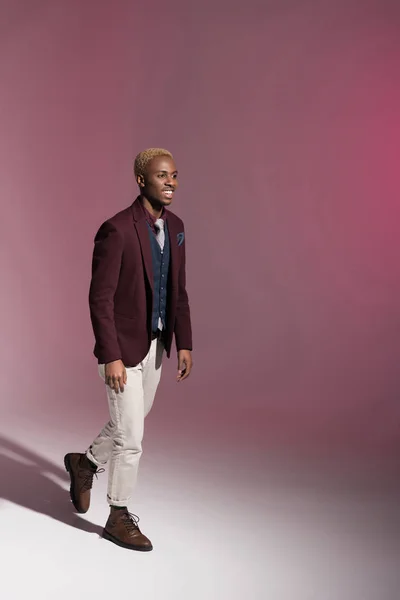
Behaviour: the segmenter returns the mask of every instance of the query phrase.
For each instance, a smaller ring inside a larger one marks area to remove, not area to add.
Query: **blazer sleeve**
[[[92,274],[89,295],[89,303],[91,320],[96,343],[96,354],[100,363],[108,363],[121,358],[121,352],[118,341],[114,318],[114,297],[118,282],[122,259],[123,249],[123,240],[121,234],[110,222],[106,221],[100,228],[95,237],[92,264]]]
[[[192,350],[192,333],[190,311],[188,296],[186,289],[186,253],[185,248],[186,244],[185,237],[181,247],[181,261],[178,278],[178,296],[174,332],[177,351],[185,349]]]

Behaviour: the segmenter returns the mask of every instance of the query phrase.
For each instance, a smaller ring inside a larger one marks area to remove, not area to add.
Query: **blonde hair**
[[[167,150],[160,148],[149,148],[139,153],[136,157],[134,163],[134,171],[135,177],[142,176],[142,178],[145,174],[145,171],[148,164],[153,158],[161,156],[166,156],[172,159],[173,157],[171,153]]]

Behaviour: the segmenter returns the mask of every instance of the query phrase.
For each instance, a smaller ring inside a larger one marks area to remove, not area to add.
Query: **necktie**
[[[162,254],[164,247],[165,239],[164,220],[160,218],[156,220],[155,224],[156,234],[156,238],[160,246]],[[161,317],[159,317],[158,322],[158,328],[159,330],[163,330],[163,326],[162,322]]]
[[[155,224],[156,232],[157,232],[156,237],[159,244],[162,252],[163,252],[165,240],[164,220],[160,218],[156,220]]]

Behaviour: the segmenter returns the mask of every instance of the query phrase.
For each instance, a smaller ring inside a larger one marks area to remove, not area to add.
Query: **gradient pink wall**
[[[203,413],[284,443],[302,439],[314,445],[391,454],[397,444],[399,425],[400,284],[398,263],[399,209],[400,4],[386,0],[222,2],[183,3],[85,2],[61,1],[1,2],[0,49],[1,274],[1,365],[3,412],[62,428],[69,419],[68,407],[80,408],[84,416],[106,407],[96,375],[87,302],[93,236],[101,221],[128,205],[136,192],[131,172],[131,158],[144,147],[159,145],[172,149],[181,174],[181,188],[173,209],[186,221],[188,247],[188,279],[195,339],[195,372],[179,391],[174,384],[175,359],[167,365],[161,390],[164,415]]]

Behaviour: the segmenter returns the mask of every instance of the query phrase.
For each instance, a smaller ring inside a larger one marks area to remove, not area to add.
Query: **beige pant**
[[[106,385],[110,415],[110,420],[90,446],[86,454],[89,459],[98,466],[102,468],[110,459],[107,498],[108,504],[118,506],[127,506],[136,483],[139,463],[142,452],[142,442],[144,430],[144,420],[151,408],[160,379],[162,367],[163,343],[155,338],[151,343],[147,356],[136,367],[127,367],[127,382],[123,392],[117,393]],[[99,367],[99,374],[104,379],[106,366],[102,363]]]

